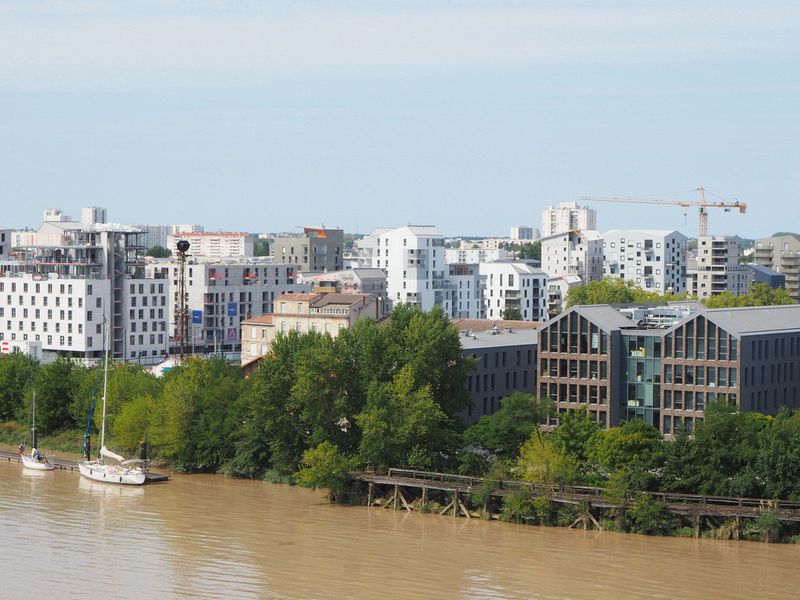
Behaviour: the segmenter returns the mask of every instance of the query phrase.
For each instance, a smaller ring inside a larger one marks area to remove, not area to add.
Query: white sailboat
[[[53,470],[55,466],[46,455],[41,455],[37,447],[37,437],[35,423],[36,395],[34,390],[32,400],[32,447],[31,454],[27,455],[22,451],[20,457],[24,467],[33,470]]]
[[[108,483],[127,485],[141,485],[145,483],[146,475],[143,461],[136,459],[127,460],[123,457],[109,450],[105,445],[106,405],[108,370],[108,354],[109,339],[108,326],[106,322],[103,399],[100,455],[96,461],[89,460],[89,454],[88,441],[92,410],[90,412],[85,439],[85,459],[79,462],[79,470],[82,476],[92,480]],[[113,463],[106,462],[105,459],[112,459]]]

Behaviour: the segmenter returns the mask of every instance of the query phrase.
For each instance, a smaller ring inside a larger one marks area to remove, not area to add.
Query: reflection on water
[[[169,483],[141,487],[108,485],[83,479],[75,472],[32,473],[15,463],[0,463],[0,550],[5,558],[0,598],[44,597],[49,598],[396,598],[541,599],[693,598],[786,598],[796,596],[800,575],[795,567],[797,547],[639,536],[520,526],[384,510],[328,505],[320,492],[206,475],[176,476]]]

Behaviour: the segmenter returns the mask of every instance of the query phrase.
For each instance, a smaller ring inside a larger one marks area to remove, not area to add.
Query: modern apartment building
[[[91,362],[101,357],[104,344],[104,322],[108,323],[110,336],[109,352],[116,358],[150,361],[159,359],[166,347],[166,290],[145,279],[140,233],[134,228],[93,221],[105,218],[105,210],[94,207],[82,212],[83,222],[72,221],[58,209],[47,209],[45,221],[37,231],[18,232],[12,258],[0,260],[0,340],[41,341],[44,354],[55,353]]]
[[[371,268],[381,268],[387,276],[389,300],[393,307],[399,304],[409,304],[417,306],[426,312],[437,306],[445,308],[446,292],[451,291],[451,286],[446,282],[447,270],[444,252],[444,238],[437,228],[433,226],[410,225],[392,229],[377,229],[363,239],[359,245]]]
[[[603,240],[596,230],[581,231],[571,230],[541,238],[541,268],[549,276],[548,311],[554,312],[560,309],[569,289],[574,286],[602,279],[603,275]]]
[[[737,295],[748,293],[753,280],[753,275],[750,270],[739,264],[740,252],[738,238],[726,236],[699,236],[697,246],[697,254],[695,259],[689,261],[687,271],[687,292],[691,296],[701,299],[727,292]]]
[[[524,262],[499,261],[491,263],[481,263],[479,268],[483,290],[484,318],[491,320],[503,319],[505,308],[519,309],[523,321],[543,321],[547,319],[547,307],[548,277],[546,273]]]
[[[267,354],[278,333],[287,333],[292,330],[302,333],[315,332],[336,337],[342,329],[349,328],[359,319],[378,320],[381,316],[377,298],[369,294],[309,293],[289,293],[280,295],[275,302],[276,308],[274,313],[242,321],[242,366]]]
[[[640,288],[661,293],[669,292],[677,294],[685,293],[686,263],[686,236],[674,230],[612,230],[603,234],[603,272],[605,276],[617,277],[633,283]]]
[[[8,228],[2,227],[0,225],[0,259],[8,258],[11,256],[12,242],[12,230]]]
[[[192,352],[209,352],[213,351],[236,352],[241,349],[241,322],[248,318],[273,312],[275,298],[288,292],[309,292],[311,285],[297,283],[295,279],[297,265],[278,265],[258,260],[220,260],[193,258],[185,267],[187,303],[190,316],[189,347]],[[147,275],[154,281],[168,283],[168,327],[171,349],[177,351],[177,324],[175,316],[178,304],[178,288],[179,262],[175,259],[164,259],[147,264]]]
[[[511,256],[507,250],[500,248],[491,249],[475,248],[461,248],[457,249],[445,249],[445,261],[449,264],[471,264],[488,262],[492,262],[500,260],[508,260]]]
[[[307,228],[303,230],[303,235],[291,236],[277,236],[273,242],[273,254],[275,263],[286,264],[298,264],[301,272],[320,272],[339,271],[344,269],[344,233],[342,229]]]
[[[241,232],[173,232],[168,237],[168,248],[174,253],[178,241],[184,240],[190,243],[190,256],[216,259],[237,258],[246,258],[253,257],[254,238],[252,234]]]
[[[632,307],[602,305],[573,307],[549,322],[539,332],[539,396],[553,398],[560,413],[586,407],[602,426],[614,426],[630,419],[642,419],[671,436],[681,425],[689,431],[703,418],[706,405],[712,402],[726,402],[742,410],[774,415],[783,407],[796,409],[800,400],[800,305],[738,308],[708,309],[696,302],[683,302],[660,306],[653,305]]]
[[[474,424],[481,416],[494,414],[501,406],[501,400],[517,391],[530,394],[536,394],[537,330],[538,324],[531,323],[464,320],[455,322],[461,333],[462,355],[475,358],[476,366],[466,381],[473,405],[461,414],[462,421],[468,425]]]
[[[754,258],[756,263],[765,267],[772,268],[785,276],[785,287],[796,300],[800,301],[800,236],[793,234],[784,235],[756,240],[754,247]]]
[[[572,230],[580,230],[585,231],[597,229],[596,212],[593,208],[580,206],[573,202],[563,202],[556,206],[550,206],[542,210],[541,233],[542,238]]]
[[[526,226],[513,226],[510,230],[510,237],[513,242],[521,242],[532,241],[537,239],[534,235],[534,228]]]
[[[480,268],[479,264],[448,264],[444,308],[447,315],[455,319],[482,319],[484,310],[482,282],[481,281]]]

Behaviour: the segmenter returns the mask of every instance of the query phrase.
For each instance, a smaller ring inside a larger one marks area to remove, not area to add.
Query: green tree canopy
[[[522,313],[520,309],[515,307],[507,307],[503,309],[501,316],[503,320],[522,320],[523,318]]]
[[[517,455],[522,444],[530,438],[533,431],[553,412],[553,402],[546,399],[542,400],[521,392],[515,392],[500,401],[501,407],[495,414],[482,416],[475,425],[468,428],[464,433],[464,440],[467,445],[478,447],[494,454],[500,458],[511,458]]]
[[[19,414],[24,404],[24,396],[26,388],[34,382],[39,366],[38,362],[20,351],[5,355],[0,355],[0,421],[9,420],[16,416],[28,418]]]
[[[157,258],[166,258],[172,256],[172,251],[164,246],[159,245],[155,245],[145,250],[145,255],[150,257]]]
[[[254,256],[269,256],[270,252],[270,240],[262,238],[254,238],[253,251]]]

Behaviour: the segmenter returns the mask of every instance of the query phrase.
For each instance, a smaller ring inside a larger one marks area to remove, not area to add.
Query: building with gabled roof
[[[275,299],[275,309],[274,313],[244,320],[241,325],[242,339],[242,365],[248,364],[254,359],[266,355],[269,351],[272,343],[279,333],[286,334],[293,330],[300,333],[315,332],[336,337],[341,330],[350,327],[359,319],[377,320],[382,317],[376,297],[369,294],[311,293],[286,293]]]
[[[725,402],[741,410],[774,415],[783,407],[793,410],[800,406],[800,305],[709,309],[696,302],[685,301],[665,304],[575,306],[555,317],[539,331],[539,396],[554,399],[559,414],[584,407],[603,426],[614,426],[631,419],[641,419],[659,428],[664,435],[672,435],[679,426],[690,432],[704,417],[705,406],[713,402]]]

